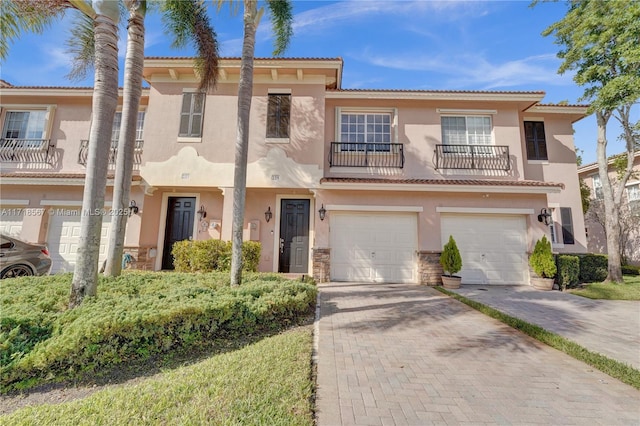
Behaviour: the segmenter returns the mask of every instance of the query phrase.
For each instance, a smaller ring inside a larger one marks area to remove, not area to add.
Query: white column
[[[223,197],[223,207],[220,234],[221,232],[221,239],[225,241],[230,241],[232,237],[233,209],[233,198],[234,200],[233,191],[233,187],[220,187]]]

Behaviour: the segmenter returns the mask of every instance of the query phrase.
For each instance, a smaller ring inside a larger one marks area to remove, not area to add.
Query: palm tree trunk
[[[89,139],[89,148],[81,217],[81,231],[68,308],[73,308],[82,303],[84,297],[97,295],[97,288],[100,239],[105,195],[109,153],[113,119],[118,101],[117,7],[116,14],[105,15],[96,10],[98,14],[95,19],[95,80],[94,87],[92,124]]]
[[[244,34],[239,85],[238,90],[238,130],[235,148],[234,193],[233,204],[232,243],[232,257],[230,277],[232,287],[241,284],[242,272],[242,250],[246,189],[247,158],[248,154],[250,110],[252,98],[253,80],[253,69],[255,45],[255,38],[258,14],[256,0],[244,0]]]
[[[144,37],[145,33],[144,22],[144,3],[140,7],[137,2],[132,2],[129,12],[127,48],[125,62],[122,120],[118,143],[114,187],[111,223],[106,267],[104,274],[108,276],[116,276],[121,275],[125,233],[128,215],[122,213],[128,211],[132,174],[134,162],[138,112],[142,90],[142,77],[144,61]]]

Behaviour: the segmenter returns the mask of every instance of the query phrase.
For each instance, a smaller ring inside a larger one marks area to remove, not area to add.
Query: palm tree
[[[113,121],[118,102],[118,64],[117,25],[119,18],[119,11],[117,2],[93,0],[94,20],[95,71],[92,113],[92,123],[89,137],[88,154],[77,255],[73,278],[69,303],[70,309],[80,305],[86,296],[95,296],[97,292],[99,253],[102,219],[107,179],[109,153]]]
[[[118,142],[112,210],[116,213],[112,216],[109,239],[107,261],[104,275],[116,276],[121,274],[125,232],[128,216],[119,213],[126,211],[129,204],[130,190],[134,160],[135,143],[138,112],[142,89],[142,75],[144,59],[144,21],[147,7],[146,0],[125,0],[125,5],[129,13],[127,48],[125,60],[122,119]],[[194,42],[198,51],[196,66],[202,78],[199,90],[205,90],[215,85],[218,71],[218,51],[215,33],[211,27],[203,4],[197,0],[171,0],[161,3],[161,11],[169,28],[175,35],[174,46],[181,47],[190,39]]]
[[[264,9],[258,7],[258,0],[243,0],[244,10],[243,15],[244,31],[239,84],[238,91],[238,102],[237,135],[235,147],[235,160],[233,202],[232,240],[231,285],[236,286],[241,283],[243,230],[246,193],[246,180],[250,113],[253,85],[253,68],[255,48],[255,37],[257,28]],[[275,39],[274,56],[282,54],[288,45],[292,34],[292,3],[288,0],[267,0],[273,23],[273,28]],[[218,0],[218,5],[222,4],[223,0]]]
[[[3,42],[1,54],[6,55],[8,42],[19,35],[22,30],[40,32],[46,25],[62,15],[66,9],[76,9],[93,21],[94,32],[95,74],[92,107],[92,123],[89,137],[87,170],[85,182],[81,215],[81,229],[69,303],[70,308],[78,306],[86,296],[95,296],[97,288],[99,245],[107,175],[108,159],[112,124],[118,100],[118,67],[117,26],[119,19],[118,2],[99,0],[86,1],[82,0],[14,0],[3,3],[2,24],[3,34],[6,26],[8,39]]]

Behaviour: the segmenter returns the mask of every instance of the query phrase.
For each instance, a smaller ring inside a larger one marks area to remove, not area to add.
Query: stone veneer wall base
[[[312,256],[313,270],[313,279],[319,283],[326,282],[330,281],[330,248],[314,248]]]
[[[442,267],[439,262],[441,251],[418,251],[418,272],[419,284],[434,286],[442,285],[441,277],[444,272]]]

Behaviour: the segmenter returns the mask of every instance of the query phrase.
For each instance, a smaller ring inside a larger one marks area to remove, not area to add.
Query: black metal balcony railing
[[[329,163],[331,167],[362,167],[403,168],[404,164],[404,155],[403,144],[399,143],[363,143],[341,142],[331,142],[329,157]]]
[[[134,157],[134,166],[140,166],[142,159],[143,147],[144,141],[142,140],[135,140]],[[86,166],[87,162],[88,152],[88,140],[81,140],[81,143],[78,158],[78,163],[82,165]],[[109,153],[109,165],[115,165],[118,149],[117,145],[117,141],[112,141]]]
[[[54,146],[50,145],[50,140],[46,139],[3,139],[0,139],[0,162],[40,163],[53,164],[53,156]]]
[[[436,145],[435,156],[435,161],[436,169],[456,169],[479,170],[510,170],[510,165],[509,150],[508,146],[486,145],[444,145],[440,144]]]

